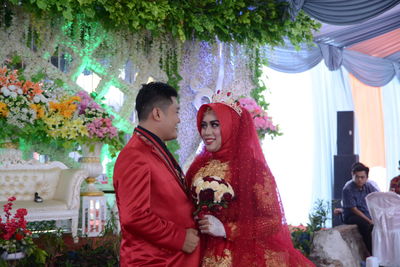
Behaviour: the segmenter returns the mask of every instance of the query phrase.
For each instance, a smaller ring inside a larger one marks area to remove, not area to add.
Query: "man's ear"
[[[154,107],[152,111],[151,115],[155,121],[160,121],[162,118],[161,109],[157,107]]]

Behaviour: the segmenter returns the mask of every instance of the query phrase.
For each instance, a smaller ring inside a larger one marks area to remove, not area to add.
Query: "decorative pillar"
[[[81,196],[103,196],[104,194],[103,192],[96,188],[95,184],[97,176],[102,175],[103,169],[100,159],[100,154],[102,146],[102,143],[96,143],[92,145],[82,145],[82,157],[78,160],[81,164],[81,168],[86,170],[89,172],[89,176],[86,179],[87,187],[81,192]]]

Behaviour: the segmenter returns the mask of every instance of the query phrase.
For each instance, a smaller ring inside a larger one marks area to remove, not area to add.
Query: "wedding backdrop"
[[[360,160],[371,167],[386,168],[386,173],[380,184],[386,188],[388,179],[398,174],[397,163],[400,158],[400,92],[400,0],[365,0],[343,1],[332,0],[270,1],[120,1],[78,1],[34,0],[26,1],[8,0],[0,5],[0,126],[4,131],[0,132],[0,142],[4,150],[12,145],[23,151],[27,161],[34,151],[43,158],[62,162],[68,167],[83,167],[92,161],[88,155],[79,156],[88,147],[101,149],[101,165],[89,175],[97,177],[99,188],[112,193],[113,165],[122,146],[129,138],[137,122],[134,103],[141,84],[151,81],[167,82],[178,89],[180,105],[179,139],[166,144],[185,169],[189,165],[201,143],[196,129],[195,118],[200,105],[209,101],[216,91],[228,92],[248,103],[252,110],[267,160],[277,180],[288,222],[292,224],[306,223],[316,200],[331,200],[333,179],[333,157],[336,153],[336,111],[354,110],[356,115],[356,153],[360,154]],[[4,154],[0,156],[0,163],[4,165],[11,163]]]

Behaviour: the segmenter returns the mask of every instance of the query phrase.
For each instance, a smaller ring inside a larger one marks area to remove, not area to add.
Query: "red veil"
[[[214,111],[220,123],[222,145],[220,150],[214,153],[208,152],[204,149],[195,159],[187,173],[187,178],[190,185],[197,172],[211,160],[217,160],[229,163],[230,182],[235,192],[235,198],[219,218],[224,224],[227,234],[227,239],[231,241],[230,245],[232,257],[232,266],[315,266],[297,250],[293,246],[288,228],[285,219],[282,205],[274,178],[265,160],[254,125],[253,120],[249,112],[243,108],[241,115],[228,105],[221,103],[213,103],[201,106],[197,116],[197,126],[200,133],[200,124],[205,112],[210,108]],[[234,223],[234,229],[229,225],[229,221]]]

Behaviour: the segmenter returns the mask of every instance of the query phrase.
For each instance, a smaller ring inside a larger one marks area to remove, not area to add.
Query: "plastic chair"
[[[374,225],[372,236],[372,254],[379,259],[379,264],[382,266],[400,267],[400,196],[392,192],[374,192],[366,196],[366,200]]]

